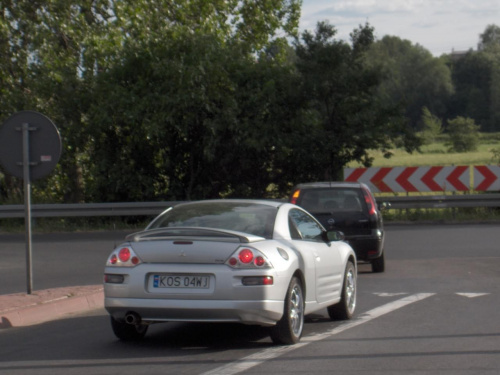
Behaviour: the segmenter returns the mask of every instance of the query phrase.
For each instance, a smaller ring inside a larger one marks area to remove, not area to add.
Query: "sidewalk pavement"
[[[0,330],[13,327],[27,326],[57,319],[65,315],[73,313],[78,313],[100,308],[104,306],[103,285],[92,285],[90,286],[76,286],[34,291],[30,294],[24,293],[20,293],[4,295],[0,295]]]

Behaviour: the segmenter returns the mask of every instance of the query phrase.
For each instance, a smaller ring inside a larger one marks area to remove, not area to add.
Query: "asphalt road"
[[[34,291],[44,289],[59,287],[82,285],[94,285],[102,283],[104,266],[108,256],[114,248],[123,241],[128,232],[116,231],[118,232],[67,233],[33,234],[32,239],[32,279]],[[24,234],[0,234],[0,294],[9,294],[27,291],[26,242]]]
[[[170,323],[152,326],[145,340],[140,343],[121,343],[113,337],[105,311],[101,310],[35,326],[0,331],[0,374],[52,374],[228,374],[289,374],[293,373],[326,374],[500,374],[500,253],[498,225],[389,226],[386,245],[387,271],[382,274],[372,274],[367,265],[360,265],[357,312],[353,320],[345,322],[330,322],[325,312],[308,317],[303,338],[299,345],[288,347],[273,347],[265,329],[236,325]],[[37,257],[51,272],[34,263],[39,285],[66,286],[57,284],[75,282],[93,284],[100,282],[103,263],[116,240],[123,238],[123,233],[107,233],[98,238],[85,235],[69,236],[57,242],[58,235],[49,235],[35,240],[34,249],[40,249]],[[10,276],[23,269],[15,263],[24,257],[15,252],[24,250],[24,243],[0,236],[1,273],[0,287],[5,288]],[[22,285],[9,284],[8,288],[23,289]]]

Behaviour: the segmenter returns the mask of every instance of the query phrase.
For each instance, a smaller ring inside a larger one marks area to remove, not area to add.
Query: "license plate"
[[[208,289],[210,286],[210,277],[201,275],[153,275],[153,288],[177,288],[200,289]]]

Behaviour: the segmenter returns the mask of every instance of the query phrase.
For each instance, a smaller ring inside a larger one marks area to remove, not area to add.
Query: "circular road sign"
[[[3,167],[5,172],[19,178],[24,178],[23,171],[23,125],[28,123],[30,177],[31,181],[44,177],[52,172],[59,160],[61,155],[62,147],[59,131],[49,118],[35,111],[23,111],[15,114],[6,120],[0,128],[0,163]]]

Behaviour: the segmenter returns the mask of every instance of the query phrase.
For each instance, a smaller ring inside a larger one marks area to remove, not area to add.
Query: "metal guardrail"
[[[392,209],[432,208],[463,208],[486,207],[500,207],[500,194],[478,194],[476,195],[439,195],[417,196],[380,197],[377,197],[377,202],[389,202]]]
[[[35,204],[31,205],[31,216],[35,218],[46,217],[86,217],[109,216],[153,216],[157,215],[166,209],[181,202],[179,201],[166,201],[164,202],[140,202],[118,203],[93,203],[71,204]],[[25,205],[0,205],[0,218],[20,218],[24,217]]]
[[[141,202],[119,203],[94,203],[72,204],[35,204],[31,206],[31,216],[35,218],[46,217],[86,217],[109,216],[154,216],[160,213],[167,208],[177,204],[182,203],[182,201],[166,201],[162,202]],[[381,196],[377,197],[377,202],[389,202],[392,209],[431,208],[487,207],[500,207],[500,194],[481,194],[479,195],[449,195],[407,196],[389,197]],[[0,205],[0,219],[9,218],[23,218],[25,214],[24,211],[24,205]]]

